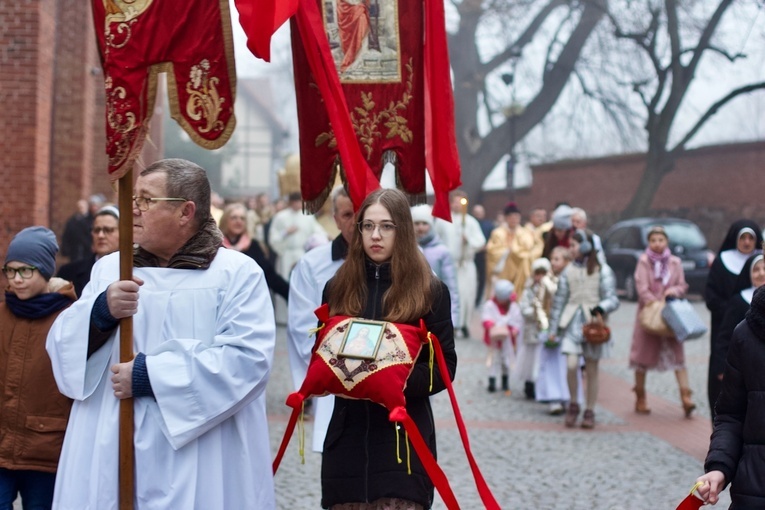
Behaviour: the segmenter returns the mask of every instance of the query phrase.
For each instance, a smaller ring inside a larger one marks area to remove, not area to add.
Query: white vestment
[[[154,396],[134,398],[135,509],[274,509],[275,504],[265,400],[265,390],[272,364],[275,341],[275,326],[269,293],[262,270],[247,255],[221,248],[208,269],[134,268],[134,275],[146,282],[140,287],[138,311],[133,317],[134,350],[145,354],[146,367]],[[119,278],[119,253],[114,253],[97,261],[82,297],[56,319],[45,343],[60,392],[74,400],[59,464],[53,508],[64,510],[109,510],[118,508],[118,441],[119,401],[113,394],[110,367],[119,362],[119,327],[104,345],[87,360],[88,334],[92,307],[98,295]]]
[[[291,273],[288,309],[287,333],[289,362],[295,390],[299,390],[305,378],[316,338],[315,335],[309,335],[309,330],[317,327],[318,320],[314,312],[322,303],[322,292],[328,280],[332,278],[345,259],[332,260],[332,248],[342,240],[337,238],[333,243],[320,246],[306,253],[300,260]],[[325,437],[334,406],[334,395],[315,399],[314,424],[312,446],[313,451],[322,452]]]
[[[306,215],[300,211],[296,211],[291,208],[286,208],[275,214],[271,222],[269,233],[269,244],[278,256],[276,265],[278,273],[289,282],[291,271],[306,251],[305,246],[311,235],[316,234],[326,235],[326,233],[313,215]],[[283,298],[276,296],[276,319],[279,324],[286,324],[286,305]],[[297,230],[290,234],[286,231],[294,226]]]
[[[471,216],[452,212],[452,223],[439,218],[435,219],[435,228],[436,232],[451,253],[457,269],[457,281],[459,292],[459,310],[458,323],[454,324],[455,328],[469,327],[475,307],[477,295],[478,277],[474,260],[476,252],[485,246],[487,241],[477,220]]]

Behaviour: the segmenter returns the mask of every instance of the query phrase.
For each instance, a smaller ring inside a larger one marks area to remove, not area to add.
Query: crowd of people
[[[526,224],[517,203],[508,203],[492,222],[479,204],[469,214],[467,196],[458,190],[450,195],[452,222],[433,217],[429,205],[411,207],[405,194],[385,188],[369,194],[357,212],[342,185],[331,192],[332,231],[304,213],[297,193],[276,208],[265,194],[226,204],[212,191],[204,170],[193,163],[174,159],[159,161],[139,173],[133,199],[134,277],[121,280],[118,254],[120,210],[97,195],[79,204],[62,235],[62,251],[70,261],[55,271],[59,246],[54,233],[40,225],[21,230],[7,247],[3,269],[8,284],[0,311],[0,347],[9,359],[0,366],[0,508],[10,508],[19,494],[26,508],[116,508],[119,495],[118,410],[123,398],[134,403],[135,495],[137,508],[275,508],[264,392],[271,372],[279,311],[272,296],[282,299],[292,383],[299,389],[311,364],[317,308],[327,304],[330,314],[391,323],[424,324],[438,339],[446,361],[447,373],[432,370],[428,348],[415,361],[405,389],[407,409],[435,457],[437,439],[428,397],[443,390],[457,372],[458,339],[480,339],[486,344],[487,392],[503,395],[522,385],[525,398],[539,401],[567,427],[595,428],[600,360],[609,356],[613,340],[591,338],[588,326],[602,327],[619,304],[614,273],[606,262],[600,238],[588,228],[586,211],[561,202],[549,213],[542,207],[529,211]],[[760,481],[763,415],[758,406],[765,382],[758,372],[765,318],[765,268],[759,225],[744,219],[733,224],[712,265],[704,297],[712,317],[708,392],[715,428],[699,494],[713,504],[722,488],[734,480],[733,499],[755,507],[765,503]],[[384,408],[371,402],[330,396],[313,399],[313,449],[322,453],[322,507],[334,509],[424,509],[432,506],[434,487],[416,455],[403,464],[393,455],[400,439]],[[648,370],[675,371],[684,415],[691,418],[694,408],[682,343],[670,332],[650,331],[639,316],[647,309],[684,296],[688,289],[680,260],[669,250],[672,241],[664,227],[651,227],[634,274],[639,302],[628,361],[635,375],[635,413],[650,414],[645,384]],[[130,362],[120,362],[118,329],[128,318],[132,324],[135,356]]]

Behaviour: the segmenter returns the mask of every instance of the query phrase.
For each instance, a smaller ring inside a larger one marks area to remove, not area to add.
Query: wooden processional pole
[[[119,428],[119,510],[134,510],[134,418],[133,398],[120,399]],[[133,173],[132,168],[118,181],[118,202],[120,213],[119,226],[120,280],[132,280],[133,252],[133,213]],[[133,358],[133,322],[131,316],[120,319],[120,363],[130,362]]]

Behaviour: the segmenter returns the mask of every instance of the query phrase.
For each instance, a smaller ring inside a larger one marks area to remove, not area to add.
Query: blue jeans
[[[11,470],[0,468],[0,510],[12,510],[14,502],[18,494],[21,494],[23,510],[50,510],[52,505],[55,481],[55,473],[26,470]]]

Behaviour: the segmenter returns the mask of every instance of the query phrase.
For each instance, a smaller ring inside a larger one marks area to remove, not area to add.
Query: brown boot
[[[580,407],[578,403],[572,403],[569,403],[564,422],[565,426],[569,428],[573,428],[576,424],[580,410]]]
[[[593,410],[588,409],[584,411],[581,427],[587,429],[593,429],[595,425],[595,416]]]
[[[647,405],[645,389],[643,388],[634,387],[633,391],[636,395],[635,412],[638,414],[650,414],[651,410]]]
[[[682,388],[680,389],[682,405],[686,418],[690,418],[692,413],[696,408],[696,406],[691,399],[692,391],[690,388]]]

